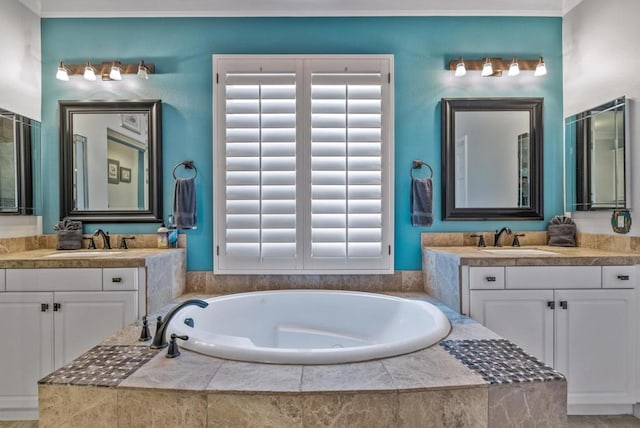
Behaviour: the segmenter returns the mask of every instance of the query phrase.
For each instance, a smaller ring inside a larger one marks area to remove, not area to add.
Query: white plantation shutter
[[[216,273],[317,273],[392,272],[392,202],[390,181],[393,161],[391,108],[390,59],[330,58],[281,58],[224,56],[214,63],[218,78],[214,100],[216,175],[215,191]]]
[[[310,248],[306,260],[313,268],[342,266],[347,267],[379,267],[388,248],[383,248],[382,137],[382,87],[386,82],[387,74],[380,71],[368,72],[348,71],[334,72],[311,72],[311,207]]]

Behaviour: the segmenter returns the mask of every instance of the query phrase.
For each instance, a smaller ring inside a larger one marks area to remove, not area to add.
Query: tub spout
[[[156,331],[150,348],[155,349],[160,349],[168,346],[166,338],[166,330],[168,325],[171,320],[179,311],[185,307],[194,305],[203,308],[207,307],[208,303],[199,299],[189,299],[171,309],[160,322]]]

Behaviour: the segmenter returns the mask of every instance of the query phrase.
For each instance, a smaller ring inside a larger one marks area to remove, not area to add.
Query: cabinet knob
[[[561,308],[566,310],[567,308],[568,310],[568,302],[566,301],[560,301],[559,303]]]
[[[556,309],[555,308],[555,301],[548,301],[547,304],[548,307],[552,310]]]
[[[113,277],[112,280],[113,283],[120,283],[122,282],[122,278],[120,277]]]
[[[494,276],[487,276],[486,279],[487,282],[496,282],[496,277]]]
[[[49,304],[47,303],[42,303],[41,306],[41,312],[47,312],[49,308]]]
[[[617,276],[618,280],[624,281],[628,281],[630,279],[629,275],[619,275]]]
[[[61,303],[54,303],[53,306],[53,311],[56,312],[60,311],[61,309]]]

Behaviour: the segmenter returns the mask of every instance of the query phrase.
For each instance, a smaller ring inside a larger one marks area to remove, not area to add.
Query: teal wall
[[[421,269],[420,233],[424,231],[481,231],[507,225],[516,230],[545,230],[547,221],[481,222],[441,222],[440,99],[444,97],[544,97],[544,198],[545,220],[562,212],[562,18],[475,17],[385,17],[381,18],[152,18],[110,19],[42,19],[42,65],[43,195],[44,233],[52,233],[52,227],[59,219],[59,171],[57,101],[63,99],[160,98],[163,102],[163,168],[165,217],[170,212],[173,190],[172,167],[184,159],[194,159],[199,172],[197,183],[199,228],[188,232],[188,270],[209,270],[213,269],[212,182],[212,54],[278,54],[297,53],[320,54],[393,54],[395,59],[395,267],[399,270]],[[550,74],[543,78],[532,78],[531,73],[514,78],[455,78],[446,68],[449,60],[456,57],[478,58],[488,56],[535,58],[543,54]],[[64,83],[54,78],[59,60],[72,64],[90,61],[97,63],[114,59],[124,62],[136,62],[141,59],[155,64],[158,73],[145,82],[131,76],[120,82],[87,82],[78,77]],[[431,164],[434,170],[434,208],[436,220],[431,228],[414,228],[409,223],[409,173],[412,159],[421,159]],[[148,233],[156,231],[158,224],[88,224],[86,232],[102,226],[113,233]]]

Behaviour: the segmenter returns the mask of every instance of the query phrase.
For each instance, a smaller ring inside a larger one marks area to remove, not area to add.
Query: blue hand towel
[[[432,179],[430,178],[412,178],[410,199],[411,221],[412,226],[431,226],[433,222],[432,201],[433,194]]]
[[[177,178],[175,184],[173,210],[173,218],[176,229],[192,229],[197,226],[196,215],[196,197],[194,176],[190,178]]]

